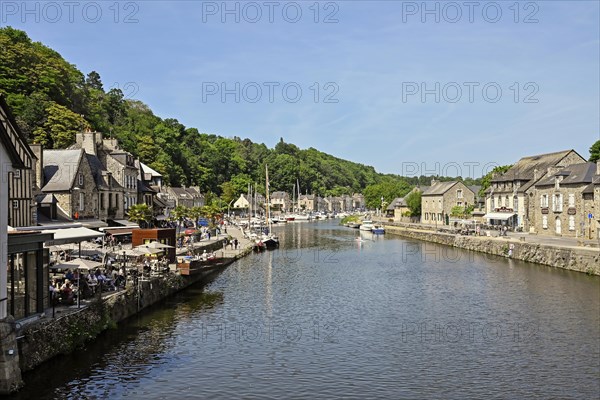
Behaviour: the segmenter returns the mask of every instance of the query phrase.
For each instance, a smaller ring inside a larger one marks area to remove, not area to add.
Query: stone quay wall
[[[251,248],[247,248],[232,258],[226,259],[225,263],[217,266],[205,268],[202,273],[194,276],[182,276],[178,274],[172,274],[167,277],[158,277],[145,280],[140,280],[137,286],[130,285],[124,290],[95,301],[80,310],[66,314],[61,317],[49,319],[42,318],[34,323],[26,325],[18,331],[18,341],[20,368],[22,372],[31,370],[58,355],[72,353],[87,342],[97,337],[101,332],[134,315],[146,308],[196,283],[209,281],[212,277],[225,269],[229,264],[251,252]],[[223,245],[221,240],[204,247],[209,251],[222,249]]]
[[[534,243],[529,243],[513,238],[506,237],[466,236],[405,227],[386,225],[385,229],[387,233],[473,251],[516,259],[589,274],[594,275],[600,275],[600,252],[597,248],[565,247]]]

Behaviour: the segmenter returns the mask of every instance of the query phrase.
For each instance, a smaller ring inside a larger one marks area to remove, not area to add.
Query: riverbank
[[[563,269],[581,272],[593,275],[600,275],[600,251],[596,248],[577,246],[565,246],[527,242],[525,237],[512,237],[466,236],[450,233],[439,232],[427,229],[420,229],[414,226],[385,225],[386,233],[435,243],[478,252],[521,260]]]
[[[206,283],[236,260],[252,252],[251,242],[244,238],[239,230],[230,227],[228,234],[240,241],[239,249],[225,248],[224,237],[208,242],[195,243],[195,251],[217,252],[223,261],[213,266],[207,266],[197,275],[183,276],[176,272],[172,272],[166,275],[139,279],[135,285],[131,281],[124,290],[112,293],[106,293],[79,308],[75,305],[64,309],[53,316],[52,311],[32,321],[25,321],[17,327],[19,365],[22,373],[38,367],[47,361],[61,354],[68,354],[77,351],[87,342],[93,340],[102,332],[115,326],[122,321],[192,285]]]

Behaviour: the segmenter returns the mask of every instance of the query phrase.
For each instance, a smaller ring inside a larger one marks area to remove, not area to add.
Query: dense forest
[[[248,184],[257,184],[257,190],[264,190],[265,163],[269,165],[270,189],[291,192],[295,182],[299,180],[301,192],[317,194],[321,196],[364,193],[369,206],[374,208],[380,205],[382,196],[388,204],[394,197],[405,195],[414,185],[428,185],[432,177],[406,177],[377,173],[374,168],[334,157],[313,148],[302,149],[281,139],[274,148],[237,137],[229,138],[199,132],[196,128],[187,127],[172,118],[163,119],[155,115],[148,106],[137,100],[127,99],[119,88],[105,89],[99,73],[92,71],[86,75],[62,58],[60,54],[38,42],[33,42],[25,32],[8,27],[0,28],[0,91],[5,95],[21,129],[31,142],[43,144],[45,148],[65,148],[74,143],[76,132],[89,128],[118,139],[122,147],[162,174],[166,183],[174,186],[196,185],[228,202],[247,190]],[[441,180],[457,179],[444,176]],[[470,179],[468,184],[477,184]]]

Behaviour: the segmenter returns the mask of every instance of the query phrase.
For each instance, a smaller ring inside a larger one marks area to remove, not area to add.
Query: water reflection
[[[157,398],[188,397],[233,398],[241,396],[275,398],[335,397],[352,398],[498,398],[597,398],[600,394],[595,382],[600,371],[600,280],[596,277],[395,237],[375,237],[326,222],[289,224],[277,230],[282,246],[276,251],[252,255],[232,265],[204,290],[193,288],[109,332],[75,356],[63,357],[27,376],[28,389],[20,398]]]

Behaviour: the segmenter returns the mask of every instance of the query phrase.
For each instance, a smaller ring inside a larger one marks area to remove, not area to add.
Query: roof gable
[[[76,175],[79,171],[80,163],[85,151],[81,149],[75,149],[73,150],[45,150],[43,154],[43,166],[44,180],[45,184],[41,191],[69,191],[73,186]]]

